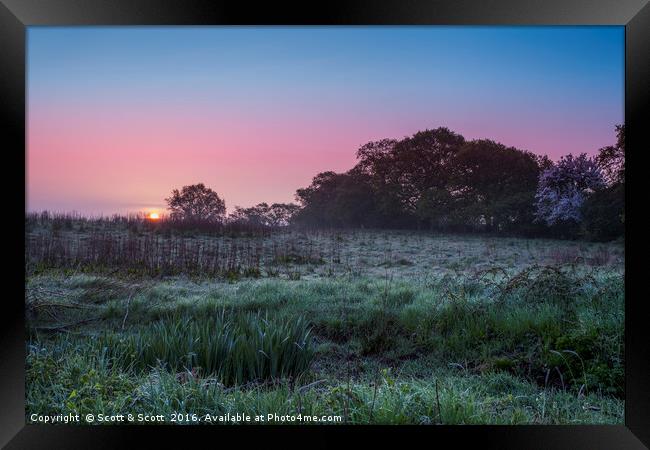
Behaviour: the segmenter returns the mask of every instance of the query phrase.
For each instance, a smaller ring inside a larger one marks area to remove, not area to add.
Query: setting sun
[[[149,219],[154,220],[156,220],[160,218],[159,214],[155,212],[153,212],[149,214]]]

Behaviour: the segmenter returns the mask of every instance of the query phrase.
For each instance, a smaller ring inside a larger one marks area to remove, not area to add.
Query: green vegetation
[[[217,314],[192,318],[187,316],[169,317],[144,327],[138,327],[127,335],[105,332],[92,342],[91,347],[83,350],[102,353],[112,365],[125,370],[133,368],[142,371],[158,365],[173,371],[196,368],[228,385],[238,385],[250,381],[286,378],[299,375],[307,369],[313,357],[312,342],[305,322],[299,318],[283,323],[258,314],[226,314],[225,310]]]
[[[334,233],[280,233],[257,238],[261,254],[255,275],[207,277],[193,270],[184,275],[152,277],[141,273],[115,272],[108,263],[94,271],[51,263],[28,273],[26,308],[29,326],[27,370],[27,414],[105,413],[188,414],[296,414],[341,416],[344,423],[426,424],[531,423],[622,423],[624,406],[624,287],[621,243],[593,244],[561,241],[442,236],[404,232],[359,231]]]

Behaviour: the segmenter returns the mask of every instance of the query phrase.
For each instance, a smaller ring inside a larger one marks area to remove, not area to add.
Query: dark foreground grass
[[[27,304],[30,321],[27,368],[27,414],[103,413],[190,414],[267,414],[294,415],[340,416],[345,423],[623,423],[623,352],[624,288],[620,272],[568,266],[531,266],[518,271],[488,270],[480,273],[412,280],[357,276],[293,281],[281,279],[246,280],[235,283],[191,281],[183,278],[160,280],[128,280],[89,276],[38,275],[29,279]]]
[[[165,415],[168,419],[174,415],[234,415],[239,414],[275,416],[264,422],[293,423],[286,417],[299,415],[341,417],[341,423],[416,424],[513,424],[536,423],[544,424],[621,423],[624,406],[621,400],[592,393],[580,396],[558,389],[544,389],[503,372],[469,375],[442,371],[423,378],[393,375],[390,370],[382,370],[372,379],[356,379],[350,382],[331,379],[318,383],[293,384],[288,382],[227,388],[210,378],[202,378],[190,372],[175,374],[158,368],[139,375],[118,370],[96,356],[74,353],[58,359],[45,349],[32,348],[29,359],[28,394],[28,419],[31,413],[46,414],[86,413],[111,415],[126,414]],[[185,422],[195,423],[188,417]]]

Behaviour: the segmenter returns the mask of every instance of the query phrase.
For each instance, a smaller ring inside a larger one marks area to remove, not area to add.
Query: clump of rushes
[[[198,370],[204,375],[214,377],[229,386],[258,381],[293,378],[305,372],[311,364],[314,354],[314,347],[308,322],[301,317],[281,321],[259,313],[242,313],[232,316],[223,311],[215,315],[207,317],[171,317],[159,321],[126,336],[106,331],[94,342],[115,366],[125,369],[141,371],[160,365],[171,371]]]

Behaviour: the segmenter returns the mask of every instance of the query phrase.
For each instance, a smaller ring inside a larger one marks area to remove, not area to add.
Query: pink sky
[[[446,125],[468,138],[492,137],[506,144],[536,150],[553,149],[558,136],[539,133],[534,129],[521,129],[516,134],[499,120],[468,113],[446,124],[435,118],[432,122],[409,114],[363,114],[343,105],[333,112],[315,111],[227,111],[197,106],[165,108],[161,105],[143,105],[138,108],[96,104],[65,105],[59,104],[55,107],[40,106],[29,111],[27,164],[29,210],[79,211],[85,214],[104,214],[164,210],[164,199],[172,189],[201,181],[218,192],[230,211],[236,206],[248,206],[264,201],[269,203],[293,201],[296,189],[307,186],[315,174],[326,170],[345,171],[354,166],[356,149],[367,141],[389,137],[399,138],[425,128]],[[569,121],[573,130],[561,129],[562,120],[558,121],[557,135],[575,136],[573,142],[565,140],[564,144],[571,148],[584,148],[584,136],[589,133],[589,119]]]
[[[623,31],[615,27],[354,27],[346,28],[146,27],[32,27],[28,33],[27,210],[74,211],[89,215],[164,210],[164,200],[174,188],[203,181],[225,200],[229,212],[236,206],[293,201],[296,189],[307,186],[316,174],[323,171],[346,171],[354,165],[356,149],[374,139],[401,138],[421,130],[445,126],[469,139],[486,138],[557,159],[566,153],[590,153],[615,142],[614,125],[623,122]]]

